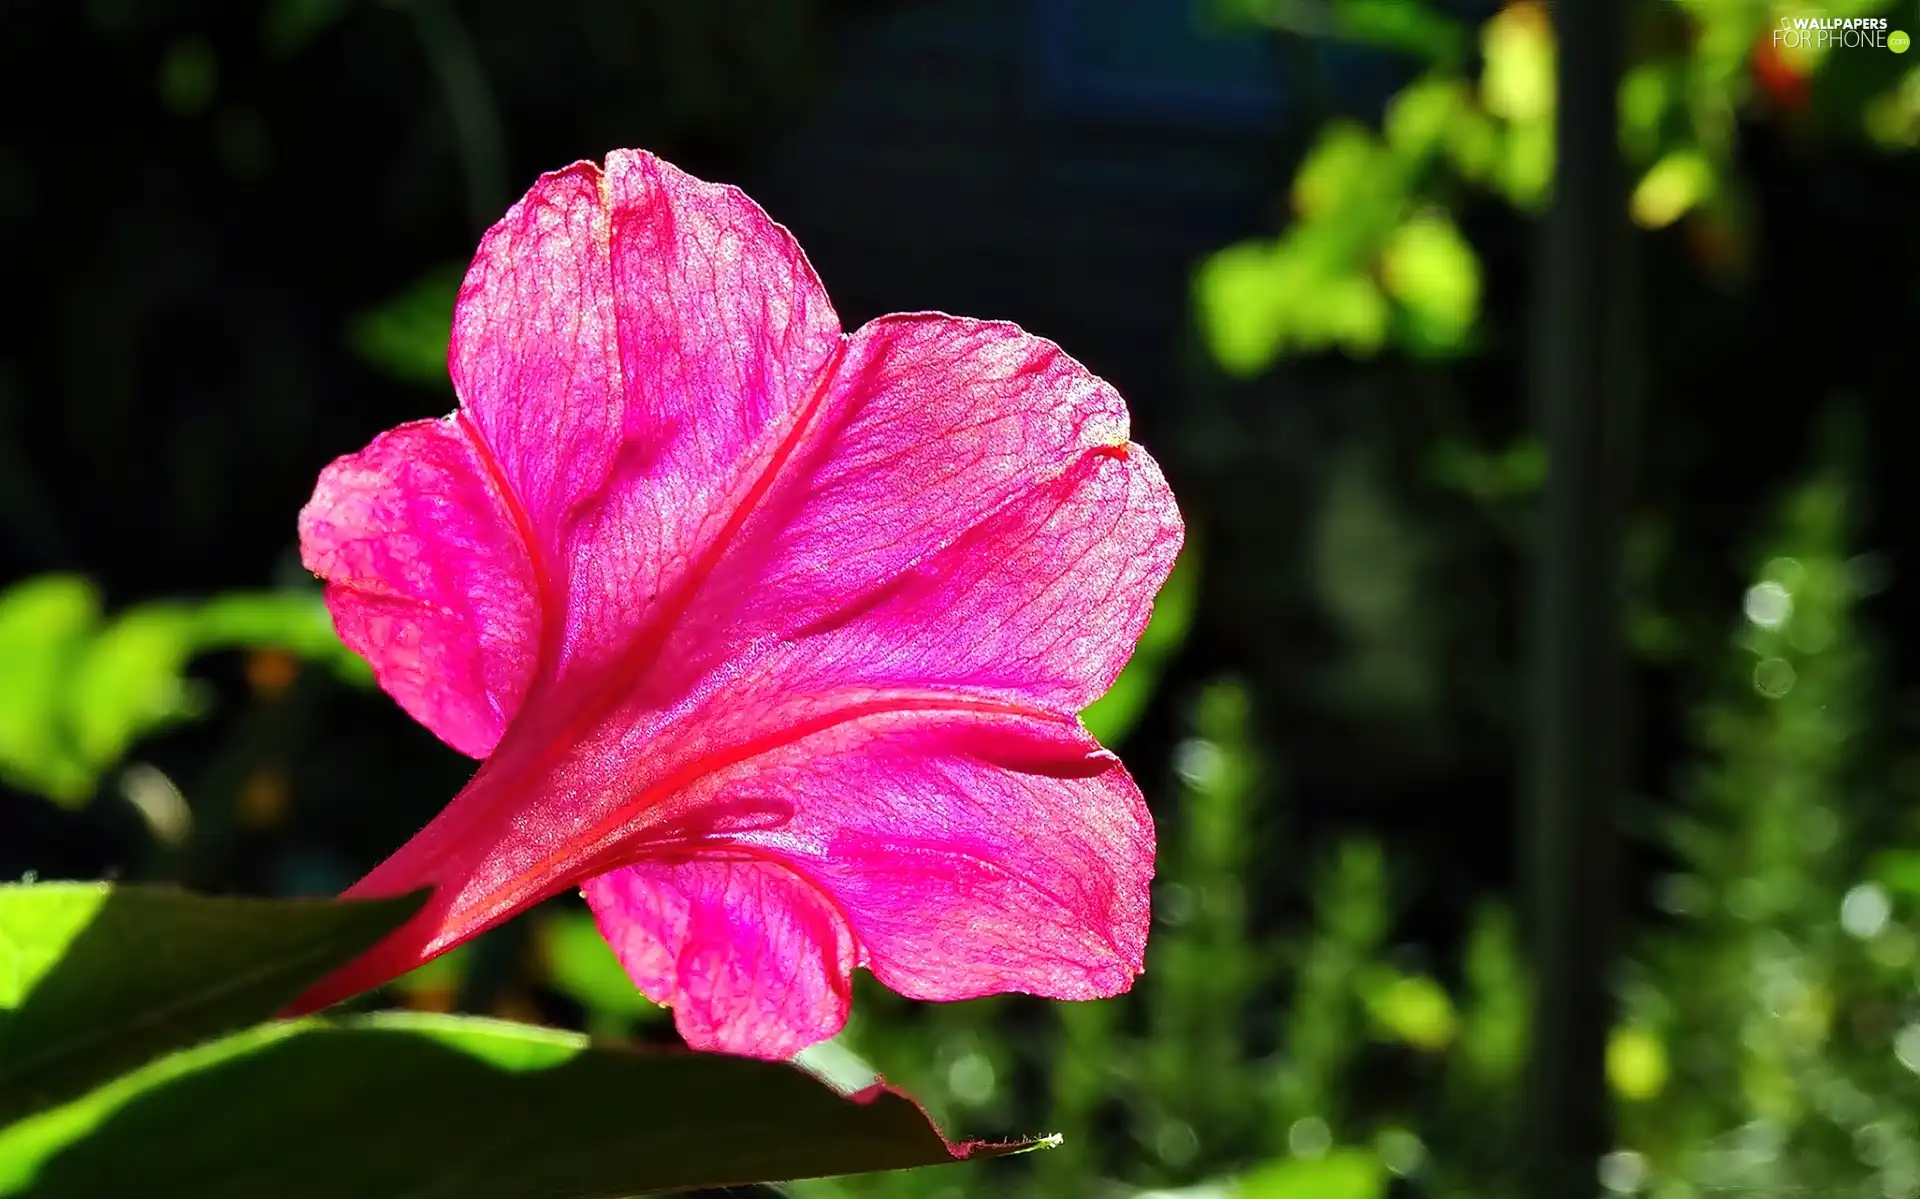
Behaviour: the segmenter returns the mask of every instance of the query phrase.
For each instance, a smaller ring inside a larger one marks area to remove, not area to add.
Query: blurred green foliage
[[[1333,350],[1364,358],[1389,348],[1415,356],[1454,356],[1476,347],[1483,289],[1481,257],[1456,224],[1456,215],[1488,197],[1530,214],[1547,203],[1553,167],[1554,41],[1547,9],[1533,0],[1512,0],[1477,30],[1477,56],[1463,53],[1464,34],[1434,6],[1415,0],[1216,0],[1214,16],[1302,36],[1372,45],[1414,56],[1426,69],[1389,101],[1378,132],[1345,118],[1326,124],[1294,173],[1289,220],[1279,235],[1229,245],[1199,266],[1194,285],[1197,320],[1212,357],[1231,375],[1255,376],[1283,357]],[[1735,168],[1737,122],[1768,106],[1801,109],[1829,135],[1898,150],[1920,144],[1920,69],[1885,51],[1773,46],[1768,34],[1784,13],[1841,18],[1898,12],[1893,0],[1857,0],[1805,9],[1739,0],[1632,5],[1637,52],[1619,88],[1622,150],[1634,175],[1628,210],[1637,225],[1656,230],[1693,216],[1696,252],[1716,272],[1737,272],[1749,256],[1751,202]],[[1838,54],[1846,57],[1846,70],[1831,70]]]
[[[68,806],[85,803],[96,791],[102,776],[121,761],[137,739],[205,712],[206,697],[185,672],[197,655],[235,648],[280,650],[323,665],[350,679],[371,679],[367,667],[340,644],[317,590],[233,594],[199,602],[155,601],[134,606],[108,620],[94,585],[75,575],[47,575],[21,582],[0,593],[0,696],[0,778]]]
[[[1434,974],[1407,967],[1393,931],[1408,902],[1388,853],[1372,839],[1348,839],[1306,882],[1312,917],[1303,935],[1276,941],[1251,935],[1247,907],[1293,889],[1287,875],[1263,869],[1254,847],[1276,842],[1276,778],[1251,741],[1247,691],[1223,681],[1202,692],[1177,758],[1178,814],[1164,826],[1156,924],[1145,978],[1123,999],[1051,1008],[1045,1037],[999,1015],[1001,1001],[926,1011],[865,994],[843,1043],[952,1120],[1008,1111],[1003,1079],[1036,1076],[1050,1097],[1035,1114],[1066,1141],[1046,1158],[970,1168],[973,1179],[907,1175],[795,1185],[808,1197],[1096,1194],[1099,1176],[1136,1197],[1379,1196],[1395,1178],[1407,1193],[1459,1199],[1520,1196],[1511,1152],[1527,1038],[1527,984],[1510,911],[1493,903],[1475,917],[1456,967]],[[1808,472],[1760,535],[1735,637],[1698,655],[1710,684],[1695,698],[1692,771],[1665,810],[1678,871],[1662,880],[1657,898],[1671,919],[1642,935],[1622,972],[1622,1020],[1607,1047],[1607,1077],[1621,1111],[1621,1147],[1603,1162],[1596,1186],[1612,1195],[1920,1195],[1920,1026],[1911,1016],[1920,960],[1920,849],[1887,844],[1893,828],[1920,831],[1884,780],[1889,761],[1874,732],[1874,655],[1854,612],[1876,574],[1852,543],[1859,430],[1841,409]],[[1259,1013],[1283,1013],[1263,1036]]]
[[[1756,548],[1737,633],[1715,667],[1721,681],[1696,706],[1695,736],[1701,752],[1666,830],[1679,869],[1661,882],[1658,899],[1672,921],[1646,938],[1623,976],[1627,1017],[1640,1031],[1638,1044],[1617,1044],[1609,1062],[1623,1103],[1622,1150],[1611,1163],[1619,1177],[1654,1195],[1920,1194],[1920,1057],[1908,1045],[1917,961],[1913,902],[1891,882],[1916,834],[1878,722],[1885,686],[1858,605],[1872,590],[1871,560],[1858,554],[1860,426],[1852,408],[1832,413],[1807,479],[1790,490]]]
[[[538,935],[551,985],[575,999],[587,1012],[587,1031],[598,1037],[619,1038],[630,1034],[635,1023],[664,1016],[666,1012],[638,992],[589,913],[572,908],[544,912]]]
[[[1153,613],[1128,663],[1107,693],[1081,713],[1082,721],[1101,743],[1110,748],[1120,745],[1144,713],[1162,674],[1185,639],[1193,618],[1201,571],[1200,554],[1193,533],[1154,603]]]
[[[348,327],[348,344],[364,361],[387,374],[410,383],[450,390],[447,362],[454,304],[466,269],[458,264],[447,264],[423,276],[400,294],[359,314]]]
[[[1475,938],[1466,993],[1457,999],[1434,977],[1395,960],[1390,939],[1397,906],[1386,853],[1370,839],[1342,843],[1306,888],[1314,917],[1304,935],[1276,943],[1250,935],[1248,911],[1264,890],[1294,891],[1259,862],[1255,847],[1273,843],[1277,780],[1249,740],[1252,715],[1245,686],[1225,679],[1203,690],[1192,713],[1192,733],[1177,752],[1178,814],[1163,830],[1157,917],[1145,976],[1130,995],[1101,1003],[1054,1005],[1043,1014],[1052,1031],[1015,1031],[1004,1000],[919,1008],[864,988],[842,1043],[950,1121],[1006,1117],[1018,1111],[1008,1080],[1035,1076],[1045,1097],[1032,1116],[1064,1137],[1058,1150],[1013,1165],[985,1163],[942,1175],[900,1175],[793,1184],[793,1194],[815,1198],[1097,1194],[1104,1176],[1142,1195],[1377,1198],[1394,1178],[1418,1178],[1429,1168],[1427,1144],[1413,1126],[1417,1110],[1378,1108],[1366,1099],[1360,1072],[1380,1067],[1419,1080],[1439,1066],[1459,1073],[1458,1103],[1477,1107],[1489,1089],[1509,1087],[1521,1056],[1513,1038],[1521,975],[1505,916],[1491,915]]]

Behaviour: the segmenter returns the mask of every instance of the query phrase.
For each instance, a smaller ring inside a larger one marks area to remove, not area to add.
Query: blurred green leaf
[[[1549,118],[1512,125],[1501,143],[1503,152],[1497,164],[1497,182],[1510,201],[1523,210],[1536,210],[1549,195],[1554,163],[1553,126]]]
[[[1527,0],[1520,0],[1503,8],[1482,27],[1483,70],[1480,81],[1480,98],[1487,113],[1506,122],[1500,137],[1493,179],[1511,202],[1524,209],[1534,208],[1545,199],[1551,183],[1553,164],[1553,116],[1555,89],[1555,48],[1551,24],[1543,5]]]
[[[1415,55],[1433,61],[1454,65],[1464,58],[1472,40],[1466,25],[1424,3],[1407,0],[1329,0],[1335,35],[1348,40]]]
[[[603,937],[591,915],[585,911],[569,910],[552,913],[540,926],[539,939],[552,983],[591,1011],[628,1019],[663,1015],[665,1010],[642,995]]]
[[[1643,162],[1654,154],[1659,144],[1661,126],[1684,81],[1683,73],[1670,62],[1650,62],[1633,65],[1624,75],[1619,90],[1619,116],[1622,145],[1630,157]]]
[[[103,767],[119,760],[139,735],[193,714],[195,705],[182,672],[196,647],[192,612],[179,605],[151,604],[129,611],[106,627],[83,651],[68,682],[65,711],[75,753],[81,762]]]
[[[1458,1022],[1452,1001],[1444,989],[1432,978],[1422,975],[1403,974],[1383,965],[1376,965],[1361,973],[1357,981],[1361,999],[1375,1025],[1394,1039],[1426,1052],[1437,1052],[1452,1043]]]
[[[1606,1047],[1605,1066],[1608,1082],[1615,1094],[1630,1101],[1644,1101],[1658,1096],[1665,1088],[1669,1073],[1668,1057],[1664,1043],[1650,1028],[1622,1027],[1613,1032]]]
[[[844,1034],[810,1046],[795,1056],[792,1063],[845,1095],[857,1093],[883,1081],[875,1068],[847,1044],[848,1037]]]
[[[1635,222],[1646,228],[1664,228],[1709,199],[1715,184],[1714,167],[1705,155],[1695,148],[1669,152],[1650,168],[1633,190],[1629,203],[1630,213]]]
[[[261,36],[262,42],[269,55],[279,57],[297,52],[346,15],[349,0],[270,0],[262,17]]]
[[[1417,80],[1396,94],[1388,103],[1383,121],[1386,144],[1403,159],[1424,159],[1444,145],[1450,132],[1470,110],[1471,100],[1467,87],[1461,80],[1450,76],[1431,76]]]
[[[1482,450],[1454,437],[1442,438],[1433,445],[1427,457],[1426,472],[1434,483],[1486,503],[1504,502],[1533,494],[1544,484],[1548,465],[1544,443],[1537,436],[1526,434],[1517,438],[1504,449],[1496,452]]]
[[[331,668],[339,676],[351,682],[372,683],[372,672],[365,660],[342,644],[320,592],[313,590],[230,593],[207,600],[196,610],[194,638],[197,652],[247,647],[269,647],[282,649]]]
[[[1524,1062],[1528,1037],[1529,997],[1514,918],[1506,907],[1489,906],[1476,913],[1464,955],[1465,984],[1460,1040],[1463,1062],[1483,1089],[1512,1079]]]
[[[1383,251],[1382,274],[1388,293],[1403,306],[1410,319],[1416,347],[1448,351],[1462,349],[1479,315],[1481,288],[1480,264],[1477,254],[1448,216],[1439,210],[1427,210],[1412,217],[1391,234]]]
[[[1212,358],[1230,375],[1248,377],[1263,371],[1279,352],[1285,335],[1285,284],[1278,244],[1270,240],[1254,240],[1227,247],[1204,260],[1195,278],[1195,305],[1199,326]]]
[[[1290,1160],[1263,1167],[1241,1178],[1238,1188],[1239,1199],[1384,1199],[1388,1181],[1387,1172],[1374,1154],[1360,1149],[1336,1149],[1319,1158]]]
[[[450,387],[447,362],[454,305],[465,272],[463,267],[450,263],[429,272],[397,296],[356,316],[347,328],[349,345],[364,361],[395,378],[440,389]]]
[[[93,774],[77,761],[63,720],[67,682],[99,617],[99,599],[90,582],[73,576],[50,575],[20,583],[0,594],[0,676],[7,684],[0,688],[0,777],[68,805],[84,800],[93,788]]]
[[[1505,142],[1500,124],[1478,107],[1467,106],[1445,128],[1443,150],[1455,169],[1466,179],[1478,185],[1490,187],[1498,185]]]
[[[1390,319],[1390,309],[1382,290],[1372,279],[1357,272],[1324,282],[1317,290],[1299,292],[1303,317],[1317,317],[1317,321],[1302,321],[1301,338],[1308,348],[1338,345],[1364,355],[1374,353],[1385,343]]]
[[[1526,0],[1518,0],[1503,8],[1482,27],[1481,39],[1484,64],[1480,85],[1482,102],[1489,113],[1515,123],[1539,122],[1551,115],[1554,107],[1555,75],[1553,30],[1544,5]]]
[[[1376,183],[1384,160],[1383,148],[1369,129],[1350,121],[1341,120],[1327,124],[1295,174],[1292,190],[1292,200],[1296,211],[1301,217],[1312,218],[1333,212]]]
[[[66,1197],[136,1194],[155,1197],[317,1199],[399,1195],[497,1199],[580,1199],[939,1164],[954,1159],[947,1145],[911,1100],[887,1091],[851,1100],[792,1066],[718,1055],[638,1052],[590,1045],[585,1037],[491,1020],[418,1014],[387,1014],[337,1021],[311,1020],[264,1026],[160,1061],[64,1107],[0,1132],[0,1194]],[[987,1156],[1046,1144],[1031,1142],[972,1148]]]
[[[1417,0],[1207,0],[1202,10],[1214,23],[1230,28],[1237,25],[1278,30],[1297,35],[1374,46],[1449,64],[1462,58],[1469,44],[1468,30],[1460,22]]]
[[[1868,876],[1891,892],[1913,898],[1920,898],[1920,851],[1901,850],[1882,852],[1873,858],[1867,872]]]
[[[194,116],[206,110],[217,89],[217,61],[212,45],[203,37],[195,36],[180,39],[169,46],[161,59],[157,82],[158,91],[163,105],[178,116]]]
[[[1102,744],[1112,748],[1120,744],[1144,712],[1171,657],[1185,641],[1196,605],[1200,570],[1198,549],[1190,538],[1155,600],[1152,617],[1142,634],[1131,660],[1106,694],[1080,713],[1084,724]]]
[[[101,775],[115,765],[139,738],[198,714],[202,705],[183,673],[191,659],[202,652],[242,646],[281,649],[327,664],[344,677],[358,681],[371,678],[367,666],[340,643],[318,591],[232,594],[201,603],[158,601],[134,607],[103,623],[98,594],[88,581],[74,576],[50,575],[28,580],[0,593],[0,674],[8,683],[0,693],[0,778],[68,806],[82,805],[95,793]]]
[[[419,908],[419,897],[368,902],[210,898],[164,888],[65,883],[0,886],[0,1124],[75,1097],[112,1076],[181,1047],[267,1018],[334,967],[362,952]]]

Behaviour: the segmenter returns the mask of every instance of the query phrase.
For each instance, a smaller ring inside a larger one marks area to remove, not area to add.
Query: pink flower
[[[1180,545],[1183,525],[1158,467],[1130,440],[1122,398],[1054,345],[1010,325],[931,314],[887,315],[847,335],[794,239],[736,189],[701,182],[642,152],[544,175],[484,238],[458,299],[449,359],[461,409],[447,418],[404,424],[327,467],[299,521],[305,563],[323,577],[338,629],[405,710],[483,766],[439,816],[346,894],[371,897],[434,888],[421,915],[293,1005],[306,1012],[390,979],[563,889],[580,885],[607,939],[643,993],[670,1006],[693,1047],[780,1058],[835,1033],[845,1021],[855,965],[912,998],[952,1000],[1012,990],[1075,1000],[1122,993],[1142,967],[1155,838],[1136,784],[1076,718],[1123,667]]]

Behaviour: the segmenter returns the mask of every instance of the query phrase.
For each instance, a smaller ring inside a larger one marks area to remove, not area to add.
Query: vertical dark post
[[[1523,862],[1536,992],[1525,1113],[1528,1199],[1592,1199],[1599,1190],[1595,1167],[1611,1141],[1603,1052],[1611,1021],[1610,985],[1616,892],[1615,801],[1624,777],[1617,595],[1619,526],[1622,503],[1621,389],[1629,383],[1623,333],[1626,230],[1617,136],[1616,99],[1622,49],[1621,0],[1556,0],[1550,6],[1558,53],[1553,201],[1542,228],[1531,378],[1538,424],[1549,451],[1550,472],[1535,534],[1531,604],[1531,744],[1526,781]]]

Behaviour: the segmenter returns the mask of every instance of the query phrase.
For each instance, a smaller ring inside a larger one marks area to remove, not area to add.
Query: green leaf
[[[1459,79],[1447,76],[1434,76],[1417,80],[1395,95],[1388,103],[1383,120],[1383,130],[1388,147],[1403,159],[1423,160],[1447,143],[1450,130],[1470,111],[1471,98],[1466,85]]]
[[[1634,221],[1644,227],[1656,229],[1666,227],[1709,199],[1716,182],[1714,167],[1705,155],[1695,148],[1671,151],[1652,166],[1634,189],[1629,202],[1629,209]]]
[[[1280,352],[1285,339],[1288,278],[1277,242],[1263,239],[1244,242],[1224,248],[1203,261],[1194,278],[1194,300],[1200,331],[1212,357],[1228,375],[1251,378],[1266,368]]]
[[[1454,350],[1463,347],[1477,320],[1480,308],[1481,276],[1478,255],[1445,212],[1434,209],[1415,214],[1390,235],[1382,255],[1382,273],[1388,292],[1403,306],[1411,321],[1418,346],[1436,350]]]
[[[262,19],[261,41],[272,57],[284,57],[303,49],[328,28],[337,23],[347,14],[348,0],[270,0]]]
[[[373,675],[365,660],[347,648],[339,638],[321,592],[317,589],[232,593],[207,600],[197,611],[195,635],[197,653],[234,648],[278,648],[327,666],[346,681],[371,684]]]
[[[429,272],[400,295],[355,317],[347,330],[350,347],[367,363],[398,379],[437,388],[450,388],[447,361],[454,305],[464,273],[460,266],[451,263]]]
[[[1427,1052],[1437,1052],[1451,1043],[1457,1030],[1458,1021],[1451,998],[1436,981],[1425,975],[1400,973],[1387,966],[1379,966],[1361,976],[1358,984],[1362,1002],[1376,1025],[1393,1039]]]
[[[1869,876],[1890,891],[1910,897],[1920,897],[1920,852],[1902,850],[1898,851],[1884,851],[1873,858],[1867,871]]]
[[[138,736],[194,714],[194,702],[182,673],[194,650],[194,622],[191,612],[179,605],[151,604],[126,612],[95,637],[79,657],[63,698],[65,717],[79,761],[91,770],[102,769],[121,759]]]
[[[1386,151],[1370,130],[1350,120],[1330,121],[1303,160],[1293,181],[1292,197],[1296,212],[1305,219],[1333,213],[1378,185],[1386,165]]]
[[[1670,1071],[1665,1045],[1659,1035],[1651,1029],[1628,1026],[1614,1029],[1606,1046],[1605,1069],[1609,1085],[1616,1095],[1629,1101],[1646,1101],[1657,1097],[1664,1090]]]
[[[61,718],[67,681],[99,619],[99,599],[90,582],[71,575],[48,575],[22,582],[0,594],[0,676],[6,683],[0,690],[0,778],[71,806],[84,800],[92,792],[93,776],[75,760]]]
[[[1535,3],[1510,4],[1484,24],[1481,35],[1484,64],[1479,93],[1488,112],[1518,124],[1544,121],[1553,111],[1555,99],[1555,49],[1552,25],[1544,7]]]
[[[1684,87],[1684,75],[1670,62],[1648,62],[1633,65],[1623,76],[1619,91],[1619,117],[1622,146],[1634,160],[1643,161],[1652,156],[1658,147],[1662,123]]]
[[[1370,278],[1356,272],[1340,277],[1321,281],[1317,289],[1301,292],[1304,322],[1301,332],[1304,343],[1313,349],[1334,343],[1360,356],[1367,356],[1377,351],[1385,343],[1390,317],[1389,305],[1379,286]]]
[[[1306,38],[1338,40],[1388,49],[1431,61],[1454,63],[1464,55],[1470,40],[1468,28],[1417,0],[1317,0],[1311,4],[1290,3],[1285,0],[1208,0],[1200,12],[1210,25],[1225,32],[1247,27],[1271,29]]]
[[[1338,1149],[1318,1158],[1289,1160],[1261,1168],[1240,1180],[1238,1192],[1241,1199],[1382,1199],[1387,1190],[1387,1174],[1379,1159],[1372,1153],[1357,1149]]]
[[[665,1012],[640,992],[599,931],[591,915],[578,910],[555,913],[541,924],[539,937],[552,983],[592,1012],[625,1019],[657,1016]]]
[[[418,909],[419,897],[367,902],[207,898],[165,888],[62,883],[0,886],[0,1124],[81,1094],[111,1077],[171,1051],[269,1017],[322,975],[365,950]]]
[[[1521,961],[1514,918],[1508,909],[1496,905],[1483,908],[1475,915],[1465,952],[1465,997],[1459,1041],[1460,1062],[1479,1085],[1508,1085],[1524,1063],[1528,1033],[1529,1008],[1528,987]]]
[[[1548,466],[1545,447],[1538,437],[1528,434],[1517,438],[1503,450],[1486,452],[1454,437],[1443,437],[1432,446],[1425,465],[1427,475],[1434,483],[1486,503],[1506,502],[1536,493],[1545,482]]]
[[[168,47],[161,60],[157,86],[163,104],[176,115],[184,117],[196,116],[205,111],[215,96],[218,82],[217,58],[211,45],[204,37],[188,37],[176,41]]]
[[[1329,6],[1337,35],[1349,40],[1402,52],[1437,62],[1452,64],[1464,59],[1471,41],[1467,28],[1458,21],[1423,4],[1404,0],[1336,0]]]
[[[1196,603],[1200,570],[1197,550],[1190,539],[1155,601],[1152,616],[1136,647],[1134,655],[1108,692],[1081,713],[1082,722],[1104,746],[1116,747],[1142,715],[1169,660],[1185,640]]]
[[[199,604],[162,600],[130,608],[106,623],[94,585],[76,576],[48,575],[22,582],[0,594],[0,697],[0,778],[67,806],[81,806],[96,792],[101,775],[119,762],[137,740],[200,713],[202,705],[184,673],[192,657],[204,652],[241,646],[279,648],[328,665],[346,680],[370,681],[370,669],[339,641],[318,590],[229,594]]]
[[[63,1198],[136,1193],[148,1197],[319,1199],[399,1195],[469,1199],[580,1199],[932,1165],[972,1153],[1004,1153],[1047,1145],[1047,1141],[950,1149],[914,1102],[884,1089],[849,1098],[793,1066],[717,1055],[646,1052],[590,1044],[584,1037],[486,1019],[405,1014],[272,1024],[160,1061],[77,1102],[0,1133],[0,1193]]]

